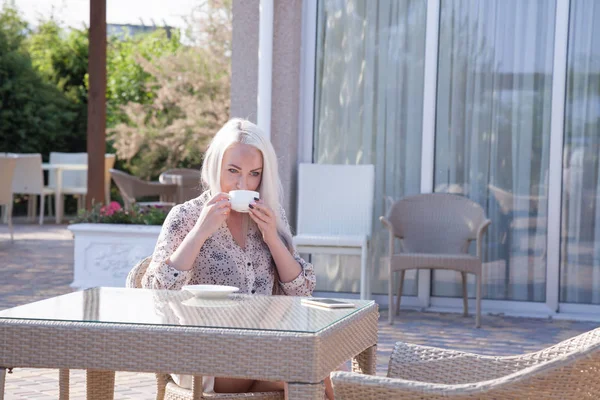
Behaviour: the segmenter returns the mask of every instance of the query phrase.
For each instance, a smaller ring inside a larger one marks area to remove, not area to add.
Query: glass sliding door
[[[483,298],[542,302],[546,299],[546,279],[547,187],[548,179],[555,10],[555,2],[547,0],[442,0],[440,19],[436,127],[434,190],[467,196],[482,205],[493,222],[486,235]],[[432,296],[462,296],[460,274],[450,271],[435,271],[432,276]],[[474,287],[469,287],[469,295],[474,295]]]
[[[600,304],[600,121],[600,3],[595,0],[571,0],[567,63],[567,90],[565,110],[563,166],[563,175],[560,286],[560,302],[568,303]]]
[[[372,286],[373,293],[387,293],[387,269],[381,258],[387,251],[387,235],[378,219],[386,210],[386,197],[397,199],[405,195],[420,193],[421,138],[423,111],[423,86],[426,15],[427,0],[347,0],[323,0],[318,3],[314,138],[313,162],[318,163],[347,164],[374,164],[376,170],[375,199],[371,259],[374,268]],[[319,265],[318,290],[347,291],[358,292],[360,257],[313,256],[313,262]],[[406,276],[404,294],[416,296],[416,273]],[[358,181],[356,186],[348,191],[361,190]]]

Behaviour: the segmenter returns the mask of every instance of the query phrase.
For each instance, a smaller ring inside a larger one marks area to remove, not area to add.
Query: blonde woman
[[[148,288],[177,290],[188,284],[219,284],[240,287],[240,293],[267,295],[275,293],[297,296],[309,296],[315,287],[315,277],[312,265],[303,260],[293,248],[291,232],[282,205],[282,188],[279,177],[275,150],[256,125],[244,119],[232,119],[225,124],[214,137],[206,153],[201,175],[205,192],[195,199],[174,207],[169,214],[163,226],[148,270],[143,280],[143,286]],[[208,392],[231,393],[259,391],[284,390],[284,383],[208,377],[203,380],[204,390]],[[228,192],[241,189],[260,192],[260,200],[251,201],[249,214],[232,211]],[[172,376],[180,386],[191,387],[191,377]],[[327,379],[328,396],[332,392],[330,383]]]

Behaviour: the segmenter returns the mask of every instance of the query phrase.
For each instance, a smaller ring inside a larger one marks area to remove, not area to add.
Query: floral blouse
[[[276,266],[259,229],[253,221],[249,220],[245,248],[241,248],[235,241],[226,223],[225,223],[205,241],[190,271],[180,271],[169,265],[167,261],[191,230],[199,217],[203,206],[210,200],[210,192],[205,192],[197,198],[176,206],[171,210],[162,227],[150,264],[142,282],[143,287],[157,289],[170,289],[177,290],[187,284],[214,284],[234,286],[240,289],[239,293],[269,295],[273,293]],[[285,295],[300,296],[310,296],[315,286],[315,277],[313,266],[302,259],[294,249],[293,256],[303,269],[294,280],[284,283],[278,282],[281,290]],[[289,225],[282,210],[284,222],[289,234]]]

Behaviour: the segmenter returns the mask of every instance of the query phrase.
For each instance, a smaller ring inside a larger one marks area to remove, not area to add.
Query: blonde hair
[[[284,218],[282,205],[283,197],[283,187],[279,178],[277,156],[271,143],[264,135],[258,126],[247,120],[239,118],[234,118],[226,122],[213,138],[205,154],[201,175],[203,190],[210,190],[211,196],[222,191],[220,184],[222,162],[225,151],[233,145],[239,143],[252,146],[261,152],[263,160],[263,167],[261,183],[258,189],[261,199],[276,213],[278,233],[287,247],[291,250],[292,246],[291,234],[287,222]]]

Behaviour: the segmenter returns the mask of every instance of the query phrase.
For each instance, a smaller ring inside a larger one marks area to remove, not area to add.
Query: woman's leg
[[[250,379],[221,378],[217,377],[214,380],[214,389],[215,393],[242,393],[249,392],[255,381]]]
[[[328,400],[334,400],[334,393],[332,383],[330,378],[329,376],[324,380],[325,386],[325,393]]]
[[[286,391],[286,383],[279,381],[264,381],[256,380],[252,386],[249,391],[252,392],[261,392],[282,391]]]

